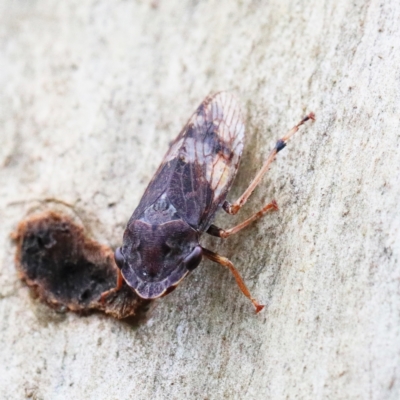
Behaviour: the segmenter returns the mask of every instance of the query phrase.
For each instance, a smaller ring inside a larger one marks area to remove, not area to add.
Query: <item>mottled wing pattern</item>
[[[205,99],[190,119],[164,159],[165,164],[171,162],[175,163],[175,170],[169,183],[168,192],[168,198],[177,210],[178,214],[190,224],[200,230],[204,230],[218,207],[225,199],[227,193],[231,186],[237,171],[244,144],[244,123],[240,108],[235,96],[231,93],[222,92]]]
[[[244,141],[244,123],[238,102],[232,93],[220,92],[205,99],[201,104],[172,144],[155,176],[146,191],[134,215],[137,219],[143,212],[146,207],[153,203],[161,194],[165,193],[169,201],[176,210],[178,215],[192,226],[201,231],[207,228],[213,215],[224,200],[236,174],[243,149]]]

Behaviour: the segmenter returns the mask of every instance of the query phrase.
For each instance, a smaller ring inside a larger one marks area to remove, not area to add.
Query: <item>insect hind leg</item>
[[[275,147],[270,153],[266,161],[261,169],[257,174],[249,186],[236,202],[230,204],[227,200],[223,203],[222,207],[228,214],[235,215],[241,208],[245,204],[248,199],[260,182],[262,178],[275,158],[278,152],[282,150],[286,145],[287,141],[293,136],[306,121],[310,120],[315,120],[315,116],[314,113],[310,113],[305,117],[297,124],[291,129],[287,133],[287,134],[277,141]]]
[[[279,209],[277,204],[275,200],[265,206],[259,211],[246,220],[232,228],[226,230],[219,228],[212,224],[207,231],[207,233],[213,236],[224,238],[226,238],[238,232],[246,227],[253,222],[257,220],[270,211],[278,211]]]
[[[226,267],[230,270],[234,277],[239,287],[242,292],[252,303],[255,308],[256,313],[260,312],[264,307],[264,305],[259,304],[252,296],[243,279],[240,274],[234,266],[232,262],[228,259],[213,252],[204,248],[202,248],[204,256],[214,262]]]

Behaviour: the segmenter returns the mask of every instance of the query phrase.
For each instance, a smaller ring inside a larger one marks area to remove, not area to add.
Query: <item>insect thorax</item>
[[[141,297],[148,298],[158,297],[169,288],[175,285],[192,269],[196,267],[201,260],[201,256],[197,257],[188,264],[187,259],[199,245],[199,233],[178,216],[175,209],[165,196],[161,196],[157,201],[146,209],[141,218],[129,221],[128,225],[124,234],[124,241],[121,251],[125,262],[122,268],[122,273],[128,284],[136,290]]]

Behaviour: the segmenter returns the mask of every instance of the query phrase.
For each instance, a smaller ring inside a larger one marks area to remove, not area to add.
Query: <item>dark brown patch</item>
[[[151,302],[142,299],[130,288],[125,283],[119,292],[112,292],[104,301],[104,305],[100,300],[101,294],[115,286],[118,270],[115,263],[112,249],[86,237],[81,227],[77,225],[68,217],[52,212],[48,212],[36,216],[30,217],[20,223],[13,237],[17,242],[16,265],[21,278],[31,287],[35,295],[52,307],[61,310],[65,309],[77,312],[86,313],[93,311],[101,311],[119,319],[137,317],[147,309]]]

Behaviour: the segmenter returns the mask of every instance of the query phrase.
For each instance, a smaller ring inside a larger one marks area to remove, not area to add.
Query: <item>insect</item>
[[[279,209],[275,201],[269,203],[251,217],[233,228],[225,230],[211,224],[216,212],[220,208],[232,215],[236,214],[246,202],[268,169],[278,152],[284,148],[289,138],[307,121],[314,118],[313,112],[306,116],[283,137],[277,141],[265,163],[243,194],[233,203],[229,203],[226,199],[238,169],[244,146],[245,127],[239,104],[234,95],[227,92],[220,92],[206,98],[200,105],[171,145],[161,164],[128,222],[123,237],[123,245],[114,252],[115,260],[120,270],[116,288],[111,290],[118,290],[122,285],[124,280],[142,299],[156,299],[173,291],[184,277],[196,268],[204,257],[229,268],[242,292],[254,305],[256,312],[262,311],[263,306],[252,297],[241,276],[230,260],[203,247],[199,244],[201,235],[205,233],[222,238],[226,238],[240,231],[269,211]]]

